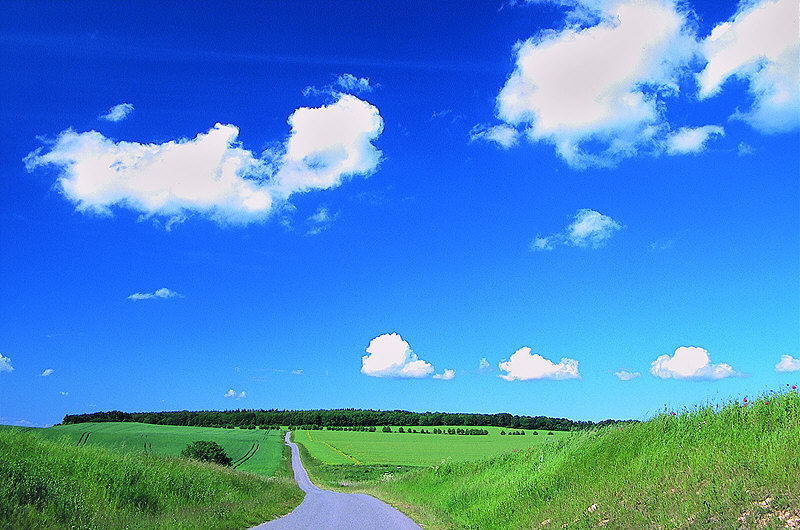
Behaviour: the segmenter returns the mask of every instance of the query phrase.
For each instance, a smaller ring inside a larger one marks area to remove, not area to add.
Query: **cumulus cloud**
[[[160,299],[181,298],[184,296],[167,288],[161,288],[151,293],[144,293],[138,292],[131,295],[127,297],[127,299],[135,301],[150,299]]]
[[[780,362],[776,363],[775,370],[777,372],[787,372],[800,371],[800,359],[796,359],[789,355],[782,355]]]
[[[537,235],[530,245],[530,249],[534,251],[552,250],[559,245],[563,245],[598,248],[604,245],[614,233],[623,227],[610,217],[590,209],[581,209],[575,215],[572,223],[559,233],[544,237]]]
[[[233,398],[238,400],[241,399],[245,399],[246,397],[246,392],[244,391],[238,393],[232,389],[230,389],[222,396],[225,398]]]
[[[455,375],[455,370],[449,369],[445,369],[443,373],[439,374],[435,374],[433,375],[433,379],[447,380],[451,380],[454,379]]]
[[[359,78],[349,73],[344,73],[337,78],[336,85],[347,91],[352,93],[371,92],[373,89],[368,78]]]
[[[518,380],[549,379],[561,380],[566,379],[579,379],[578,361],[570,358],[562,358],[560,362],[556,364],[538,354],[531,355],[531,348],[523,347],[515,352],[510,358],[499,363],[500,370],[508,373],[498,376],[508,381]]]
[[[408,343],[402,339],[400,335],[396,333],[382,335],[372,339],[366,350],[367,355],[363,356],[361,372],[366,375],[376,377],[422,378],[434,373],[434,367],[418,357],[411,349]]]
[[[11,359],[2,355],[0,355],[0,373],[5,372],[10,372],[14,370],[13,366],[11,364]]]
[[[718,94],[726,81],[733,76],[747,81],[753,100],[752,107],[746,111],[737,111],[732,117],[744,120],[757,130],[767,133],[787,131],[800,126],[800,23],[797,0],[767,0],[759,2],[741,2],[739,10],[731,20],[716,26],[702,44],[703,52],[708,62],[697,77],[700,88],[699,96],[704,99]]]
[[[520,134],[516,129],[507,125],[485,126],[487,125],[475,125],[470,132],[470,141],[482,141],[493,142],[506,149],[517,145]]]
[[[46,377],[54,373],[55,370],[51,368],[47,368],[49,369],[45,369],[40,375],[42,377]]]
[[[99,116],[99,119],[111,122],[120,122],[129,116],[134,110],[133,104],[128,103],[122,103],[110,108],[107,113]]]
[[[664,354],[652,362],[650,371],[652,375],[663,379],[708,380],[714,380],[741,375],[729,365],[724,363],[712,364],[706,350],[700,347],[678,347],[673,356]]]
[[[637,153],[640,148],[653,149],[658,134],[665,129],[662,105],[664,98],[677,94],[682,71],[696,53],[697,44],[687,27],[687,17],[670,0],[624,0],[612,3],[594,2],[597,23],[588,28],[575,24],[561,31],[547,31],[518,44],[515,51],[515,68],[497,98],[497,115],[503,122],[524,132],[532,142],[550,142],[562,158],[573,167],[608,166]],[[588,17],[580,16],[583,23]]]
[[[207,132],[198,134],[195,138],[150,144],[112,140],[95,131],[79,133],[69,129],[62,132],[52,144],[32,152],[24,160],[29,172],[43,166],[54,166],[58,172],[57,186],[80,212],[110,215],[112,205],[141,213],[144,218],[153,217],[181,221],[191,214],[199,214],[222,224],[243,224],[262,221],[293,194],[311,190],[333,188],[354,175],[368,176],[376,169],[381,159],[381,153],[372,143],[383,131],[383,121],[377,108],[353,96],[341,95],[333,104],[314,108],[300,107],[287,119],[291,130],[281,151],[267,152],[259,156],[246,149],[237,141],[239,130],[233,125],[217,124]]]
[[[614,373],[614,377],[615,376],[622,381],[627,381],[641,377],[641,373],[637,371],[638,372],[632,372],[625,370],[621,370]]]
[[[491,371],[491,366],[487,359],[485,357],[480,359],[479,364],[478,371],[480,372],[484,372]]]
[[[667,153],[671,155],[703,152],[706,143],[712,136],[724,136],[724,130],[721,126],[709,125],[701,127],[685,127],[667,136]]]

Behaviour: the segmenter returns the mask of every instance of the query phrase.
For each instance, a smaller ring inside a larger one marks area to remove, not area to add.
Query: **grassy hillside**
[[[191,442],[197,440],[209,440],[217,442],[234,461],[235,467],[240,470],[270,476],[277,470],[280,463],[283,444],[282,433],[277,430],[268,431],[259,429],[228,429],[145,424],[130,422],[105,422],[54,426],[46,429],[37,430],[41,436],[55,440],[65,438],[71,443],[89,446],[99,446],[122,451],[145,452],[169,456],[179,456],[182,450]]]
[[[302,500],[302,494],[287,472],[274,477],[265,477],[208,464],[138,451],[118,451],[88,444],[80,446],[67,438],[51,441],[35,431],[8,428],[0,430],[0,527],[20,529],[61,528],[133,529],[146,528],[226,529],[248,527],[287,513]]]
[[[614,528],[782,528],[786,525],[800,525],[800,400],[796,391],[762,398],[748,404],[730,403],[721,407],[707,406],[674,414],[668,411],[644,423],[571,434],[567,439],[553,441],[537,447],[477,461],[447,463],[377,483],[370,492],[404,509],[427,527],[452,528],[582,528],[606,526]]]

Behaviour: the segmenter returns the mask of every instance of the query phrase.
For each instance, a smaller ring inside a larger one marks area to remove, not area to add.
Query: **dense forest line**
[[[294,426],[343,427],[402,426],[493,426],[517,429],[531,429],[561,431],[584,429],[615,423],[619,420],[606,420],[597,423],[590,421],[575,421],[563,418],[520,416],[506,413],[488,414],[427,412],[421,413],[398,410],[389,411],[350,409],[332,410],[310,410],[306,411],[282,410],[179,411],[165,412],[133,413],[115,411],[73,415],[65,415],[62,424],[71,424],[93,422],[134,422],[165,425],[216,427],[266,427],[275,425]]]

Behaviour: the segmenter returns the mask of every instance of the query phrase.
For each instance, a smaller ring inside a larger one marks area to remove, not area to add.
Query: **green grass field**
[[[91,433],[85,444],[77,445],[83,434],[50,436],[49,429],[0,428],[0,528],[27,529],[221,529],[246,528],[288,513],[302,500],[303,496],[283,462],[276,476],[268,477],[190,460],[157,454],[155,442],[151,453],[125,445],[111,443],[113,426],[107,425],[108,447],[91,443]]]
[[[748,404],[732,403],[719,407],[710,405],[676,414],[664,413],[646,422],[574,433],[553,443],[476,461],[450,462],[380,481],[362,489],[400,507],[427,528],[589,528],[605,526],[612,528],[800,528],[800,397],[794,392],[766,396]]]
[[[534,435],[532,430],[526,431],[526,435],[499,435],[502,429],[494,427],[482,427],[489,431],[489,435],[455,435],[408,433],[397,433],[397,427],[393,427],[392,433],[375,432],[331,431],[326,430],[300,431],[294,433],[294,441],[303,444],[312,457],[326,464],[363,465],[381,464],[424,467],[440,464],[444,461],[459,461],[480,459],[511,451],[537,447],[543,443],[563,439],[568,433],[555,431],[552,435],[547,435],[547,431],[539,431],[539,435]],[[424,427],[429,431],[435,427]]]
[[[208,440],[217,442],[234,461],[234,465],[238,470],[270,476],[277,470],[280,463],[283,443],[282,434],[276,430],[268,431],[257,429],[228,429],[156,425],[128,422],[108,422],[106,423],[85,423],[55,426],[36,430],[44,437],[55,440],[62,438],[76,445],[104,447],[120,451],[145,452],[168,456],[179,456],[182,450],[192,441]]]

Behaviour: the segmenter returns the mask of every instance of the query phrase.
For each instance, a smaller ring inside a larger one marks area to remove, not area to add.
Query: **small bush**
[[[211,441],[194,441],[188,445],[181,453],[182,456],[193,459],[213,463],[224,466],[231,466],[232,460],[225,452],[221,446],[215,442]]]

